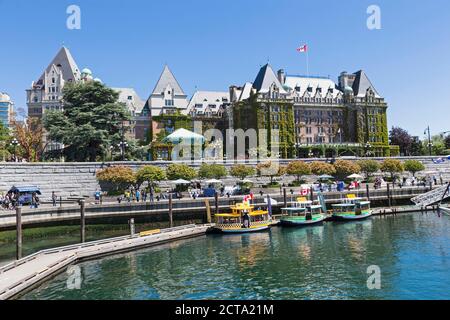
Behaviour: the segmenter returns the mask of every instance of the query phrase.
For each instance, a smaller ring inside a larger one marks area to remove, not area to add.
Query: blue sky
[[[450,2],[446,0],[432,0],[425,2],[415,2],[404,0],[317,0],[313,1],[293,0],[264,0],[256,1],[234,0],[149,1],[139,0],[44,0],[36,1],[14,0],[0,0],[0,33],[2,44],[0,48],[0,91],[9,92],[18,107],[26,107],[25,90],[41,74],[63,43],[70,49],[80,68],[88,67],[108,85],[115,87],[134,87],[143,98],[147,98],[167,62],[187,94],[191,95],[196,88],[204,90],[226,90],[232,84],[240,85],[247,81],[253,81],[260,66],[269,61],[275,70],[283,68],[290,74],[306,74],[305,56],[295,51],[300,44],[307,43],[310,48],[310,74],[329,76],[336,80],[341,71],[354,72],[363,68],[377,89],[389,102],[389,126],[398,125],[421,137],[428,123],[434,133],[450,130]],[[81,7],[82,30],[67,30],[66,25],[66,9],[72,3]],[[366,26],[367,7],[372,4],[380,5],[382,29],[369,31]]]

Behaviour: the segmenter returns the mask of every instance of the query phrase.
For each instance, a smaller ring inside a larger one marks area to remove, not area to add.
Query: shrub
[[[330,175],[332,176],[336,174],[336,170],[334,166],[330,164],[323,162],[315,161],[310,164],[311,170],[312,173],[316,175]]]
[[[273,181],[274,177],[281,176],[285,174],[286,172],[286,168],[282,166],[278,165],[280,164],[275,162],[269,161],[263,163],[259,163],[256,167],[256,169],[259,175],[262,176],[270,177],[270,185],[279,185]]]
[[[400,173],[404,171],[404,167],[401,161],[396,159],[385,159],[382,164],[381,167],[381,171],[386,173],[390,173],[392,181],[394,182],[397,173]]]
[[[359,173],[362,171],[361,170],[360,166],[356,163],[351,161],[345,160],[337,160],[334,164],[334,165],[336,172],[336,176],[340,179],[344,179],[348,176],[355,173]]]
[[[253,167],[240,164],[238,165],[236,165],[231,168],[230,171],[231,176],[236,177],[242,180],[249,176],[251,176],[255,174],[255,170]]]
[[[166,174],[164,170],[156,166],[148,165],[142,167],[137,171],[136,176],[137,183],[140,187],[140,185],[145,182],[148,182],[149,187],[155,188],[156,182],[166,179]]]
[[[224,166],[223,165],[215,164],[209,164],[203,163],[205,164],[202,164],[198,172],[198,176],[201,178],[208,179],[219,179],[227,176],[227,172]]]
[[[404,163],[404,169],[409,172],[415,177],[415,174],[418,172],[425,170],[425,167],[420,161],[416,160],[406,160]]]
[[[171,164],[167,167],[166,172],[167,178],[170,180],[175,180],[179,179],[190,180],[194,179],[197,175],[197,174],[196,170],[192,168],[185,164]]]
[[[366,178],[368,181],[370,177],[380,169],[380,165],[378,161],[369,159],[367,160],[362,160],[358,161],[358,165],[360,166],[361,170],[361,172],[364,172],[366,176]]]
[[[288,174],[293,175],[297,177],[297,182],[300,182],[300,180],[302,176],[311,174],[311,169],[309,164],[305,162],[301,161],[293,161],[288,164],[286,171]]]
[[[98,181],[110,183],[115,191],[118,191],[126,189],[136,182],[136,177],[132,169],[128,167],[122,166],[112,166],[101,170],[97,171],[96,176]]]

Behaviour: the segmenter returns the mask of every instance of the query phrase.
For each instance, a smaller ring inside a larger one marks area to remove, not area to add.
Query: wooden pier
[[[190,225],[160,230],[155,230],[138,234],[134,236],[127,236],[74,245],[41,251],[0,268],[0,300],[10,299],[19,295],[61,272],[65,267],[83,260],[88,260],[102,256],[120,253],[182,239],[204,235],[214,225],[210,224],[203,225]]]

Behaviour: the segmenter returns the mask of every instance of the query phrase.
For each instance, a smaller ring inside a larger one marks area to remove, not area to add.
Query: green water
[[[68,285],[73,279],[64,272],[22,298],[29,299],[450,299],[450,220],[449,216],[439,217],[434,213],[424,214],[413,214],[374,218],[364,221],[341,223],[327,222],[322,226],[299,228],[284,228],[276,227],[267,232],[239,235],[209,235],[79,264],[81,285],[79,289],[69,289]],[[381,289],[369,290],[367,286],[367,268],[372,265],[378,265],[381,271]]]

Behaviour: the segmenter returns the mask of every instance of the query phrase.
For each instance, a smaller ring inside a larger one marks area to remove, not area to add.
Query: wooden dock
[[[214,225],[210,224],[203,225],[190,225],[155,231],[138,234],[134,236],[128,236],[102,240],[98,241],[46,250],[41,251],[0,268],[0,300],[10,299],[32,288],[62,271],[65,267],[83,260],[93,259],[102,256],[120,253],[168,242],[188,238],[204,235]]]

